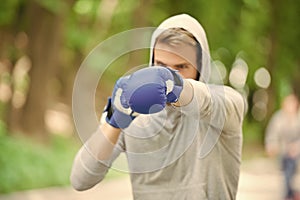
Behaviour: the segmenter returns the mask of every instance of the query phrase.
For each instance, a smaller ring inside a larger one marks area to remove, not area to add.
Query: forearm
[[[109,168],[111,161],[114,148],[118,140],[120,134],[120,130],[113,127],[106,123],[105,123],[99,127],[99,128],[85,143],[81,148],[77,154],[74,161],[73,165],[70,179],[73,186],[76,190],[84,190],[88,189],[92,187],[98,183],[103,179]]]
[[[184,79],[183,82],[183,89],[177,102],[172,104],[182,111],[188,110],[186,111],[190,115],[195,115],[195,117],[205,116],[209,113],[212,106],[211,102],[212,104],[211,95],[208,88],[206,84],[196,81],[189,79]]]
[[[220,128],[228,132],[235,132],[240,131],[244,115],[245,109],[245,102],[240,94],[232,89],[228,87],[219,85],[210,85],[197,81],[186,79],[184,81],[184,88],[181,95],[179,101],[175,105],[184,106],[179,109],[185,110],[189,110],[188,115],[193,115],[200,118],[215,127]]]
[[[106,160],[110,159],[111,155],[118,140],[121,130],[122,129],[115,128],[107,123],[106,122],[101,125],[97,131],[91,137],[87,142],[85,146],[88,151],[93,155],[94,155],[96,159],[101,160]]]
[[[173,105],[178,107],[183,106],[184,106],[190,103],[193,97],[194,93],[193,88],[190,82],[185,79],[183,81],[183,89],[177,102],[173,103]]]

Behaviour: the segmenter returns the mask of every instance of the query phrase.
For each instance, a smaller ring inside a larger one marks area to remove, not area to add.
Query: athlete
[[[162,22],[152,36],[150,62],[150,66],[136,71],[128,76],[121,77],[116,83],[103,115],[105,119],[99,126],[98,130],[88,139],[76,155],[71,174],[71,182],[74,188],[80,191],[89,189],[102,181],[111,166],[120,153],[125,153],[127,158],[134,199],[139,200],[162,199],[185,200],[228,200],[236,198],[240,170],[242,141],[242,125],[245,109],[245,101],[240,94],[228,86],[208,84],[210,72],[210,54],[205,32],[197,20],[186,14],[180,14],[169,18]]]

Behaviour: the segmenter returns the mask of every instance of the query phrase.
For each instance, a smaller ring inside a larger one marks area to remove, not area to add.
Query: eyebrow
[[[174,65],[174,66],[178,67],[176,66],[187,65],[191,65],[191,64],[187,62],[183,62],[185,63],[182,63]],[[159,60],[155,60],[155,62],[160,63],[167,66],[168,65],[163,62]]]

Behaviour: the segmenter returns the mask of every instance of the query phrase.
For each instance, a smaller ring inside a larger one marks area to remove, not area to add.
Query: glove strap
[[[167,101],[170,103],[174,103],[178,101],[179,97],[183,87],[183,80],[180,76],[176,71],[169,68],[167,68],[171,73],[173,75],[174,85],[173,90],[169,93],[167,95]]]
[[[138,113],[131,111],[130,115],[128,115],[116,109],[113,109],[113,106],[111,100],[111,96],[108,100],[107,104],[103,112],[105,113],[105,112],[107,113],[105,121],[115,128],[123,128],[121,129],[127,128],[130,124],[135,118],[138,114]]]
[[[179,76],[176,71],[170,69],[170,68],[166,68],[169,69],[173,76],[174,80],[174,85],[176,86],[183,87],[183,81],[181,77],[180,78],[180,74]]]

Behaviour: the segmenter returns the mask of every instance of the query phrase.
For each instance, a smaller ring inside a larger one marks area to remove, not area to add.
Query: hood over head
[[[204,30],[200,23],[194,18],[189,15],[185,14],[180,14],[171,17],[162,22],[154,32],[151,39],[151,45],[150,62],[151,66],[153,63],[153,59],[154,47],[156,40],[157,37],[165,30],[171,28],[182,28],[191,33],[196,39],[199,43],[202,49],[202,65],[200,73],[201,75],[200,77],[201,81],[206,82],[210,81],[209,80],[210,74],[210,53],[205,31]]]

